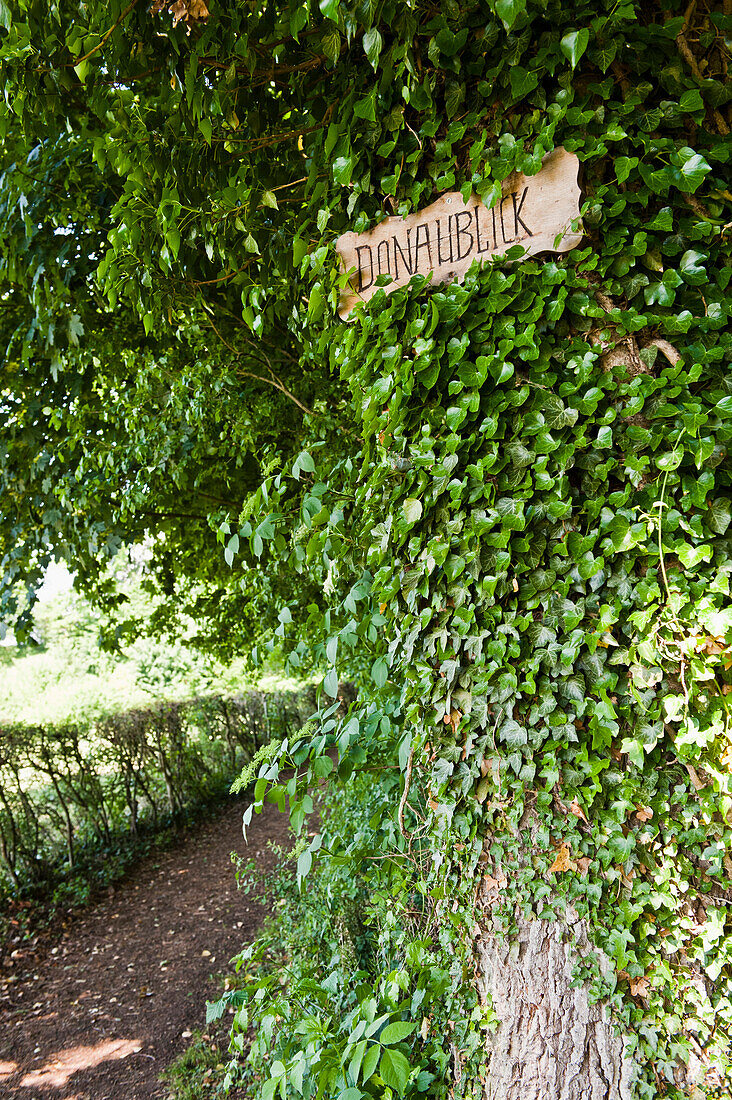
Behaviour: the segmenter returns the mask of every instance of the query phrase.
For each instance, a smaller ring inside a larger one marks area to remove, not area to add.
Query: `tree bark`
[[[634,1072],[632,1063],[624,1055],[625,1042],[615,1031],[601,1003],[591,1004],[586,987],[572,988],[572,975],[577,959],[595,953],[603,970],[610,966],[609,960],[588,943],[586,923],[569,910],[566,923],[553,920],[519,921],[518,930],[505,937],[495,927],[487,911],[477,946],[480,973],[479,986],[482,999],[492,1006],[500,1021],[497,1029],[489,1039],[488,1066],[485,1082],[485,1100],[630,1100]]]

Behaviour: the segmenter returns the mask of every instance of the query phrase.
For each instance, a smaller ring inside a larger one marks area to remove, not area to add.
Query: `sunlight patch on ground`
[[[66,1051],[58,1052],[48,1058],[43,1066],[25,1075],[20,1083],[22,1087],[63,1087],[74,1073],[95,1067],[105,1061],[122,1059],[133,1053],[138,1052],[141,1048],[140,1040],[109,1039],[92,1046],[78,1046]],[[11,1063],[0,1063],[0,1072],[3,1066],[11,1065]]]
[[[18,1068],[17,1063],[13,1062],[0,1060],[0,1082],[14,1075]]]

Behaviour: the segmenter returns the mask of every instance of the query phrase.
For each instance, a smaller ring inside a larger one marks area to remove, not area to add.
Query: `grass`
[[[75,591],[61,588],[37,606],[35,617],[36,646],[0,645],[0,722],[54,723],[69,718],[90,719],[137,707],[145,707],[158,700],[176,700],[209,693],[233,694],[256,687],[264,691],[296,689],[300,685],[271,671],[255,678],[243,658],[224,666],[180,641],[168,641],[143,637],[129,644],[121,654],[106,654],[99,646],[99,621],[91,605]],[[153,607],[142,593],[139,583],[134,577],[124,582],[136,611],[143,619],[152,613]]]
[[[162,1074],[162,1080],[170,1090],[168,1100],[207,1100],[216,1096],[220,1096],[221,1076],[227,1060],[228,1032],[223,1028],[218,1036],[213,1036],[209,1033],[194,1032],[186,1049]]]
[[[263,691],[296,690],[302,683],[271,672],[254,679],[242,659],[224,668],[182,646],[147,641],[131,647],[123,658],[98,652],[87,657],[78,651],[65,651],[59,647],[27,650],[16,647],[0,647],[0,722],[55,723],[70,717],[93,718],[138,707],[148,707],[153,701],[184,699],[200,694],[218,693],[227,695],[255,688]]]

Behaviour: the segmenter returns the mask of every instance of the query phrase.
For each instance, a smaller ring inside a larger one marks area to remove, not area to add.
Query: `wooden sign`
[[[414,274],[432,275],[433,282],[447,282],[464,276],[475,259],[481,262],[504,253],[517,244],[526,250],[522,259],[542,251],[566,252],[580,244],[582,233],[571,229],[571,222],[579,216],[580,192],[577,179],[579,162],[576,156],[560,147],[545,157],[539,172],[532,177],[514,173],[504,182],[501,201],[488,209],[475,194],[465,204],[459,191],[445,194],[428,207],[405,218],[390,216],[366,233],[347,232],[335,244],[345,271],[352,272],[350,283],[341,293],[339,314],[344,319],[359,301],[366,302],[379,288],[376,281],[381,274],[391,276],[392,281],[383,287],[387,293],[407,284]]]

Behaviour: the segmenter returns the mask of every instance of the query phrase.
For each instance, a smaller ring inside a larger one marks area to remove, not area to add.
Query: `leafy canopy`
[[[321,726],[262,764],[256,798],[289,799],[300,832],[313,805],[306,783],[342,782],[363,808],[377,790],[382,803],[350,839],[337,812],[297,855],[301,880],[316,863],[335,885],[345,863],[361,890],[371,951],[331,958],[326,977],[312,928],[287,992],[270,982],[234,1030],[259,1019],[268,1095],[444,1094],[450,1042],[467,1054],[456,1088],[476,1095],[488,1016],[474,1001],[471,928],[486,908],[510,930],[518,915],[553,917],[571,903],[614,964],[604,976],[588,957],[582,973],[616,1013],[640,1068],[638,1095],[682,1095],[689,1052],[703,1048],[708,1090],[729,1080],[730,731],[730,345],[728,16],[709,5],[511,0],[278,3],[71,4],[0,4],[3,85],[0,263],[3,347],[0,553],[7,578],[33,582],[48,555],[67,553],[89,586],[123,542],[153,538],[154,580],[169,597],[169,624],[182,603],[196,612],[209,644],[224,651],[277,639],[294,666],[324,669]],[[377,294],[348,327],[335,314],[341,282],[332,242],[344,229],[365,230],[385,213],[410,213],[450,188],[477,192],[490,206],[510,172],[537,173],[544,154],[562,144],[580,159],[585,244],[566,257],[490,263],[458,284]],[[359,682],[359,700],[343,723],[329,703],[345,674]],[[381,1038],[393,1024],[421,1024],[393,1046]],[[435,1030],[421,1028],[422,999],[431,1006]],[[301,780],[278,781],[287,762],[297,764]],[[323,891],[335,921],[338,889]]]

